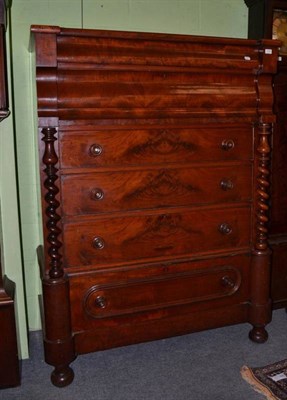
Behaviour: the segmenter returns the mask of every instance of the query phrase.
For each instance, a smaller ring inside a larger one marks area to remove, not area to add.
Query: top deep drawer
[[[253,150],[253,137],[251,128],[246,126],[238,127],[231,126],[213,127],[206,127],[188,127],[184,128],[168,127],[143,129],[145,128],[115,129],[100,130],[85,127],[71,130],[60,130],[60,140],[61,168],[82,167],[98,167],[121,166],[169,163],[186,163],[227,160],[247,160],[252,158]]]

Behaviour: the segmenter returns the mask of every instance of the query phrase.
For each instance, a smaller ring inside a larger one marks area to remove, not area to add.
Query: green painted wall
[[[14,126],[13,119],[14,115],[12,111],[9,117],[3,120],[0,124],[0,197],[1,201],[0,218],[0,230],[2,254],[2,265],[4,272],[16,285],[16,309],[15,309],[18,339],[19,354],[21,358],[27,358],[28,354],[26,312],[25,296],[23,278],[23,267],[21,251],[20,232],[17,191],[15,149]],[[7,44],[8,66],[8,81],[10,104],[10,111],[12,108],[12,89],[10,58],[10,39],[9,30],[7,30]]]
[[[112,29],[177,33],[245,38],[247,35],[247,8],[242,0],[83,0],[83,27],[88,28]]]
[[[38,197],[39,189],[37,175],[37,152],[35,115],[34,82],[32,74],[32,62],[33,56],[29,51],[30,34],[29,29],[31,24],[43,24],[73,27],[146,31],[193,34],[245,38],[247,34],[247,9],[243,0],[86,0],[13,0],[11,13],[13,76],[15,126],[8,127],[8,131],[15,129],[19,185],[20,213],[20,219],[22,235],[24,269],[28,315],[28,322],[30,330],[40,329],[40,318],[38,304],[38,294],[40,290],[38,269],[35,250],[41,241],[41,224]],[[3,215],[9,206],[9,198],[14,199],[15,193],[10,193],[6,199],[6,205],[2,203]],[[7,156],[3,162],[4,169],[9,167],[11,161]],[[13,232],[5,233],[7,242],[13,237]],[[19,317],[19,324],[24,326],[24,318],[23,313]]]
[[[3,271],[10,279],[16,283],[16,321],[17,325],[19,349],[21,358],[25,358],[28,356],[26,315],[25,298],[23,280],[23,275],[19,226],[19,222],[18,205],[16,187],[16,173],[14,151],[15,146],[13,134],[13,124],[12,115],[8,118],[1,122],[0,143],[0,178],[1,186],[0,184],[1,207],[0,214],[1,222],[0,227],[1,233],[2,263]]]

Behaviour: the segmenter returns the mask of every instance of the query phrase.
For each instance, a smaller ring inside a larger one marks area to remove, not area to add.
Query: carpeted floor
[[[287,316],[285,310],[276,310],[273,315],[273,320],[268,328],[269,340],[264,344],[255,344],[248,339],[249,325],[244,324],[196,333],[184,336],[79,356],[74,362],[75,380],[70,386],[60,389],[54,387],[50,382],[51,367],[45,364],[43,357],[41,332],[32,332],[30,340],[31,358],[22,362],[22,383],[21,387],[0,390],[0,400],[187,400],[264,400],[265,397],[254,391],[249,384],[242,379],[240,370],[243,365],[254,366],[266,365],[287,358]]]

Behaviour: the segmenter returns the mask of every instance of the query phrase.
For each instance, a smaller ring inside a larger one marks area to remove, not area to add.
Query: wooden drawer
[[[150,318],[158,318],[166,313],[168,308],[172,312],[185,312],[184,306],[193,307],[194,311],[198,307],[210,307],[211,300],[214,307],[225,304],[244,302],[248,300],[249,282],[248,276],[250,257],[243,255],[233,257],[217,258],[194,262],[172,262],[168,264],[150,264],[146,266],[125,268],[124,270],[105,274],[90,273],[78,276],[71,276],[70,285],[73,324],[76,331],[84,326],[88,327],[92,320],[96,324],[114,317],[132,317],[138,314],[138,318],[142,318],[148,313]]]
[[[109,211],[170,207],[180,205],[191,205],[237,201],[248,201],[251,197],[251,165],[229,165],[225,167],[202,167],[167,169],[157,169],[111,172],[99,172],[88,174],[62,175],[62,189],[63,213],[67,215],[86,214],[105,212]]]
[[[107,71],[95,68],[86,69],[84,75],[82,69],[74,68],[68,71],[58,70],[57,89],[58,98],[57,104],[60,118],[64,119],[74,111],[73,119],[79,118],[80,111],[87,110],[84,114],[86,118],[92,113],[94,118],[116,119],[131,118],[168,118],[172,116],[183,117],[190,117],[200,113],[205,114],[209,111],[215,112],[221,110],[232,112],[239,112],[240,107],[253,111],[256,92],[252,77],[242,74],[240,80],[230,83],[228,75],[217,70],[216,81],[213,75],[188,73],[176,73],[175,69],[169,73],[166,69],[175,68],[170,65],[164,67],[165,72],[145,71],[112,71],[113,67]],[[205,61],[210,66],[211,58]],[[45,98],[41,97],[41,103],[45,103]],[[182,66],[187,67],[185,59]],[[231,62],[230,68],[234,67]],[[252,68],[249,63],[248,68]]]
[[[247,248],[250,244],[250,208],[246,206],[238,208],[212,209],[187,209],[176,212],[168,212],[162,213],[154,211],[143,213],[129,213],[118,216],[113,215],[99,218],[88,218],[74,222],[64,224],[65,258],[67,267],[84,266],[94,265],[99,266],[151,258],[182,256],[190,254],[197,254],[237,248]]]
[[[146,311],[194,302],[205,301],[230,295],[234,293],[240,285],[241,277],[237,269],[229,266],[224,266],[207,271],[195,271],[184,274],[177,274],[145,280],[127,282],[120,282],[104,285],[95,285],[88,290],[85,296],[84,302],[85,312],[93,318],[114,317],[114,316]]]
[[[130,128],[130,130],[120,128],[111,130],[93,130],[83,127],[78,130],[60,130],[61,139],[60,144],[60,168],[82,167],[128,166],[135,165],[177,163],[189,163],[219,160],[248,160],[252,158],[253,139],[250,127],[244,126],[226,126],[213,126],[191,127],[178,129],[174,127],[147,129]]]

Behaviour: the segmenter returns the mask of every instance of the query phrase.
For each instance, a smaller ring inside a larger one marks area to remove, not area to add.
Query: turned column
[[[60,251],[62,244],[60,240],[61,231],[60,222],[61,218],[58,212],[60,204],[57,195],[59,191],[57,186],[58,174],[58,158],[55,147],[57,128],[47,126],[42,128],[41,132],[43,136],[42,141],[44,142],[43,167],[44,178],[43,185],[45,204],[45,231],[47,248],[45,250],[45,266],[42,266],[43,270],[42,277],[45,321],[44,332],[44,342],[46,362],[54,366],[55,368],[51,376],[53,384],[60,387],[68,385],[72,382],[74,375],[73,370],[69,367],[69,363],[75,358],[73,340],[71,330],[69,294],[69,282],[64,273],[62,262],[62,257]]]
[[[249,335],[250,339],[257,342],[265,342],[269,336],[264,326],[271,320],[270,281],[270,260],[271,252],[268,245],[269,200],[270,182],[270,157],[271,149],[269,139],[272,132],[272,125],[260,123],[258,127],[258,143],[256,148],[255,161],[255,192],[254,212],[253,216],[254,220],[254,233],[251,269],[251,283],[250,287],[251,299],[250,312],[249,317],[253,328]]]

